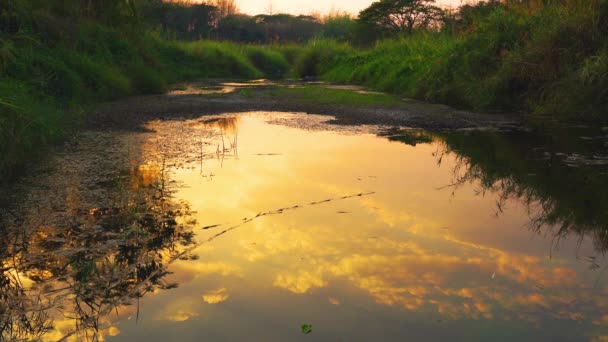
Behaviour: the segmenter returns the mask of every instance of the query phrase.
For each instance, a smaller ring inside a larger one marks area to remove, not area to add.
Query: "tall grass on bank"
[[[316,76],[328,81],[362,84],[376,89],[398,93],[406,96],[480,110],[521,110],[567,120],[608,121],[608,0],[564,0],[539,2],[534,5],[515,3],[496,5],[489,13],[474,17],[467,27],[455,33],[446,28],[443,32],[419,32],[404,38],[378,42],[374,47],[364,50],[352,48],[342,43],[327,41],[310,42],[297,60],[295,69],[299,76]]]
[[[30,92],[26,84],[12,80],[0,79],[0,159],[0,175],[6,175],[8,171],[16,171],[15,166],[21,161],[25,155],[31,155],[49,144],[57,142],[61,138],[67,127],[62,118],[68,114],[63,113],[55,104],[46,99],[36,99]],[[71,120],[78,120],[76,112],[70,112]]]
[[[145,31],[115,29],[92,22],[84,22],[68,30],[63,30],[63,25],[77,25],[72,23],[58,23],[53,20],[38,20],[38,29],[41,33],[25,34],[21,32],[0,36],[0,182],[16,171],[18,166],[30,158],[34,158],[50,144],[57,141],[71,128],[76,127],[83,109],[95,102],[139,94],[163,93],[170,82],[209,78],[253,79],[258,78],[282,78],[289,72],[290,66],[286,55],[277,49],[223,42],[202,41],[196,42],[181,42],[167,40],[156,34]]]
[[[23,162],[34,156],[77,124],[83,108],[92,103],[137,94],[162,93],[170,82],[209,78],[282,78],[287,76],[314,77],[329,81],[358,84],[410,97],[480,110],[520,110],[551,118],[594,122],[608,126],[608,0],[561,0],[492,2],[463,21],[456,20],[439,32],[418,32],[404,38],[382,41],[370,48],[356,48],[344,42],[317,39],[304,46],[292,45],[269,47],[210,41],[182,42],[167,39],[134,23],[134,14],[118,5],[112,15],[90,13],[82,18],[75,15],[58,14],[43,1],[37,0],[27,7],[28,1],[10,0],[0,3],[0,81],[0,183]]]

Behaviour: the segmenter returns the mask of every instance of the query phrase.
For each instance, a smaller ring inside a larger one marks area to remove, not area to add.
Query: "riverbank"
[[[534,119],[608,124],[608,0],[568,0],[563,1],[527,2],[489,2],[462,9],[455,21],[446,23],[440,32],[422,31],[397,39],[381,41],[367,49],[356,48],[348,44],[328,41],[311,42],[300,54],[294,66],[298,76],[313,76],[325,81],[363,85],[367,87],[429,102],[441,103],[479,111],[519,111]]]
[[[332,41],[312,41],[304,45],[281,45],[263,46],[207,41],[182,42],[168,39],[163,34],[140,25],[131,17],[124,23],[103,23],[99,18],[77,19],[39,11],[26,11],[12,18],[0,20],[0,158],[0,182],[16,174],[30,161],[34,161],[46,152],[46,148],[61,141],[85,121],[109,122],[117,118],[98,113],[96,103],[135,96],[164,93],[176,82],[221,78],[238,79],[317,79],[332,83],[361,85],[371,89],[393,94],[396,102],[389,108],[358,95],[327,93],[318,89],[240,89],[237,94],[211,99],[176,93],[144,99],[152,102],[134,106],[136,112],[163,110],[168,112],[215,113],[228,111],[277,110],[334,114],[343,122],[401,125],[432,129],[494,126],[496,121],[533,121],[541,125],[558,121],[608,127],[608,25],[608,2],[601,0],[584,1],[570,0],[537,6],[493,3],[478,6],[438,32],[418,32],[401,39],[384,40],[368,48]],[[474,111],[493,113],[495,119],[437,105],[430,106],[417,101],[441,103]],[[123,113],[140,100],[128,99],[119,111]]]
[[[521,117],[516,114],[485,114],[459,110],[443,105],[426,103],[389,94],[372,92],[361,87],[336,85],[319,82],[275,82],[262,80],[250,82],[212,82],[184,84],[166,94],[134,97],[100,104],[87,121],[87,127],[91,129],[114,130],[140,130],[147,121],[160,119],[164,120],[173,119],[194,118],[205,115],[259,111],[294,112],[331,115],[337,119],[331,123],[354,125],[364,124],[373,125],[412,127],[435,130],[475,128],[480,129],[488,128],[501,129],[517,127],[522,124]]]
[[[4,57],[0,67],[0,167],[0,181],[17,173],[28,161],[35,160],[45,153],[47,147],[62,141],[67,134],[79,127],[92,111],[95,103],[144,94],[162,94],[168,89],[168,85],[180,81],[221,77],[247,79],[284,77],[290,68],[288,59],[276,49],[268,49],[258,46],[206,41],[198,42],[185,42],[171,41],[144,30],[113,29],[94,23],[82,23],[65,31],[58,32],[55,21],[43,29],[37,28],[43,33],[28,35],[17,33],[4,38],[0,34],[0,49]]]

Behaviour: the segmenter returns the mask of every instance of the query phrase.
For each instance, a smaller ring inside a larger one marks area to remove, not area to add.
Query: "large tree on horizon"
[[[440,22],[444,14],[444,10],[434,5],[436,0],[381,0],[374,3],[364,10],[359,13],[359,20],[363,23],[393,33],[402,33],[411,34],[417,28],[427,29]]]

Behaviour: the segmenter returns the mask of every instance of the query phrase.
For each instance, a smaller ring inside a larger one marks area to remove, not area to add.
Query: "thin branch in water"
[[[265,212],[259,212],[255,217],[251,218],[244,218],[242,222],[224,230],[208,239],[207,242],[213,240],[219,236],[224,234],[245,224],[250,222],[257,218],[271,215],[275,215],[284,213],[285,211],[298,209],[302,208],[306,206],[311,206],[320,204],[327,203],[338,200],[350,199],[351,198],[367,196],[375,194],[377,192],[361,192],[361,193],[334,198],[326,199],[321,201],[311,202],[307,204],[303,205],[296,205]],[[223,226],[225,224],[216,224],[212,225],[206,226],[200,229],[206,230]]]

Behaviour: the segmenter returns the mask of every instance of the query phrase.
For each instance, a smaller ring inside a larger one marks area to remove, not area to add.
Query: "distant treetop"
[[[359,21],[363,23],[391,33],[403,33],[410,34],[417,28],[428,29],[438,25],[443,18],[444,14],[444,10],[434,5],[436,0],[381,0],[374,3],[366,9],[360,12]]]

